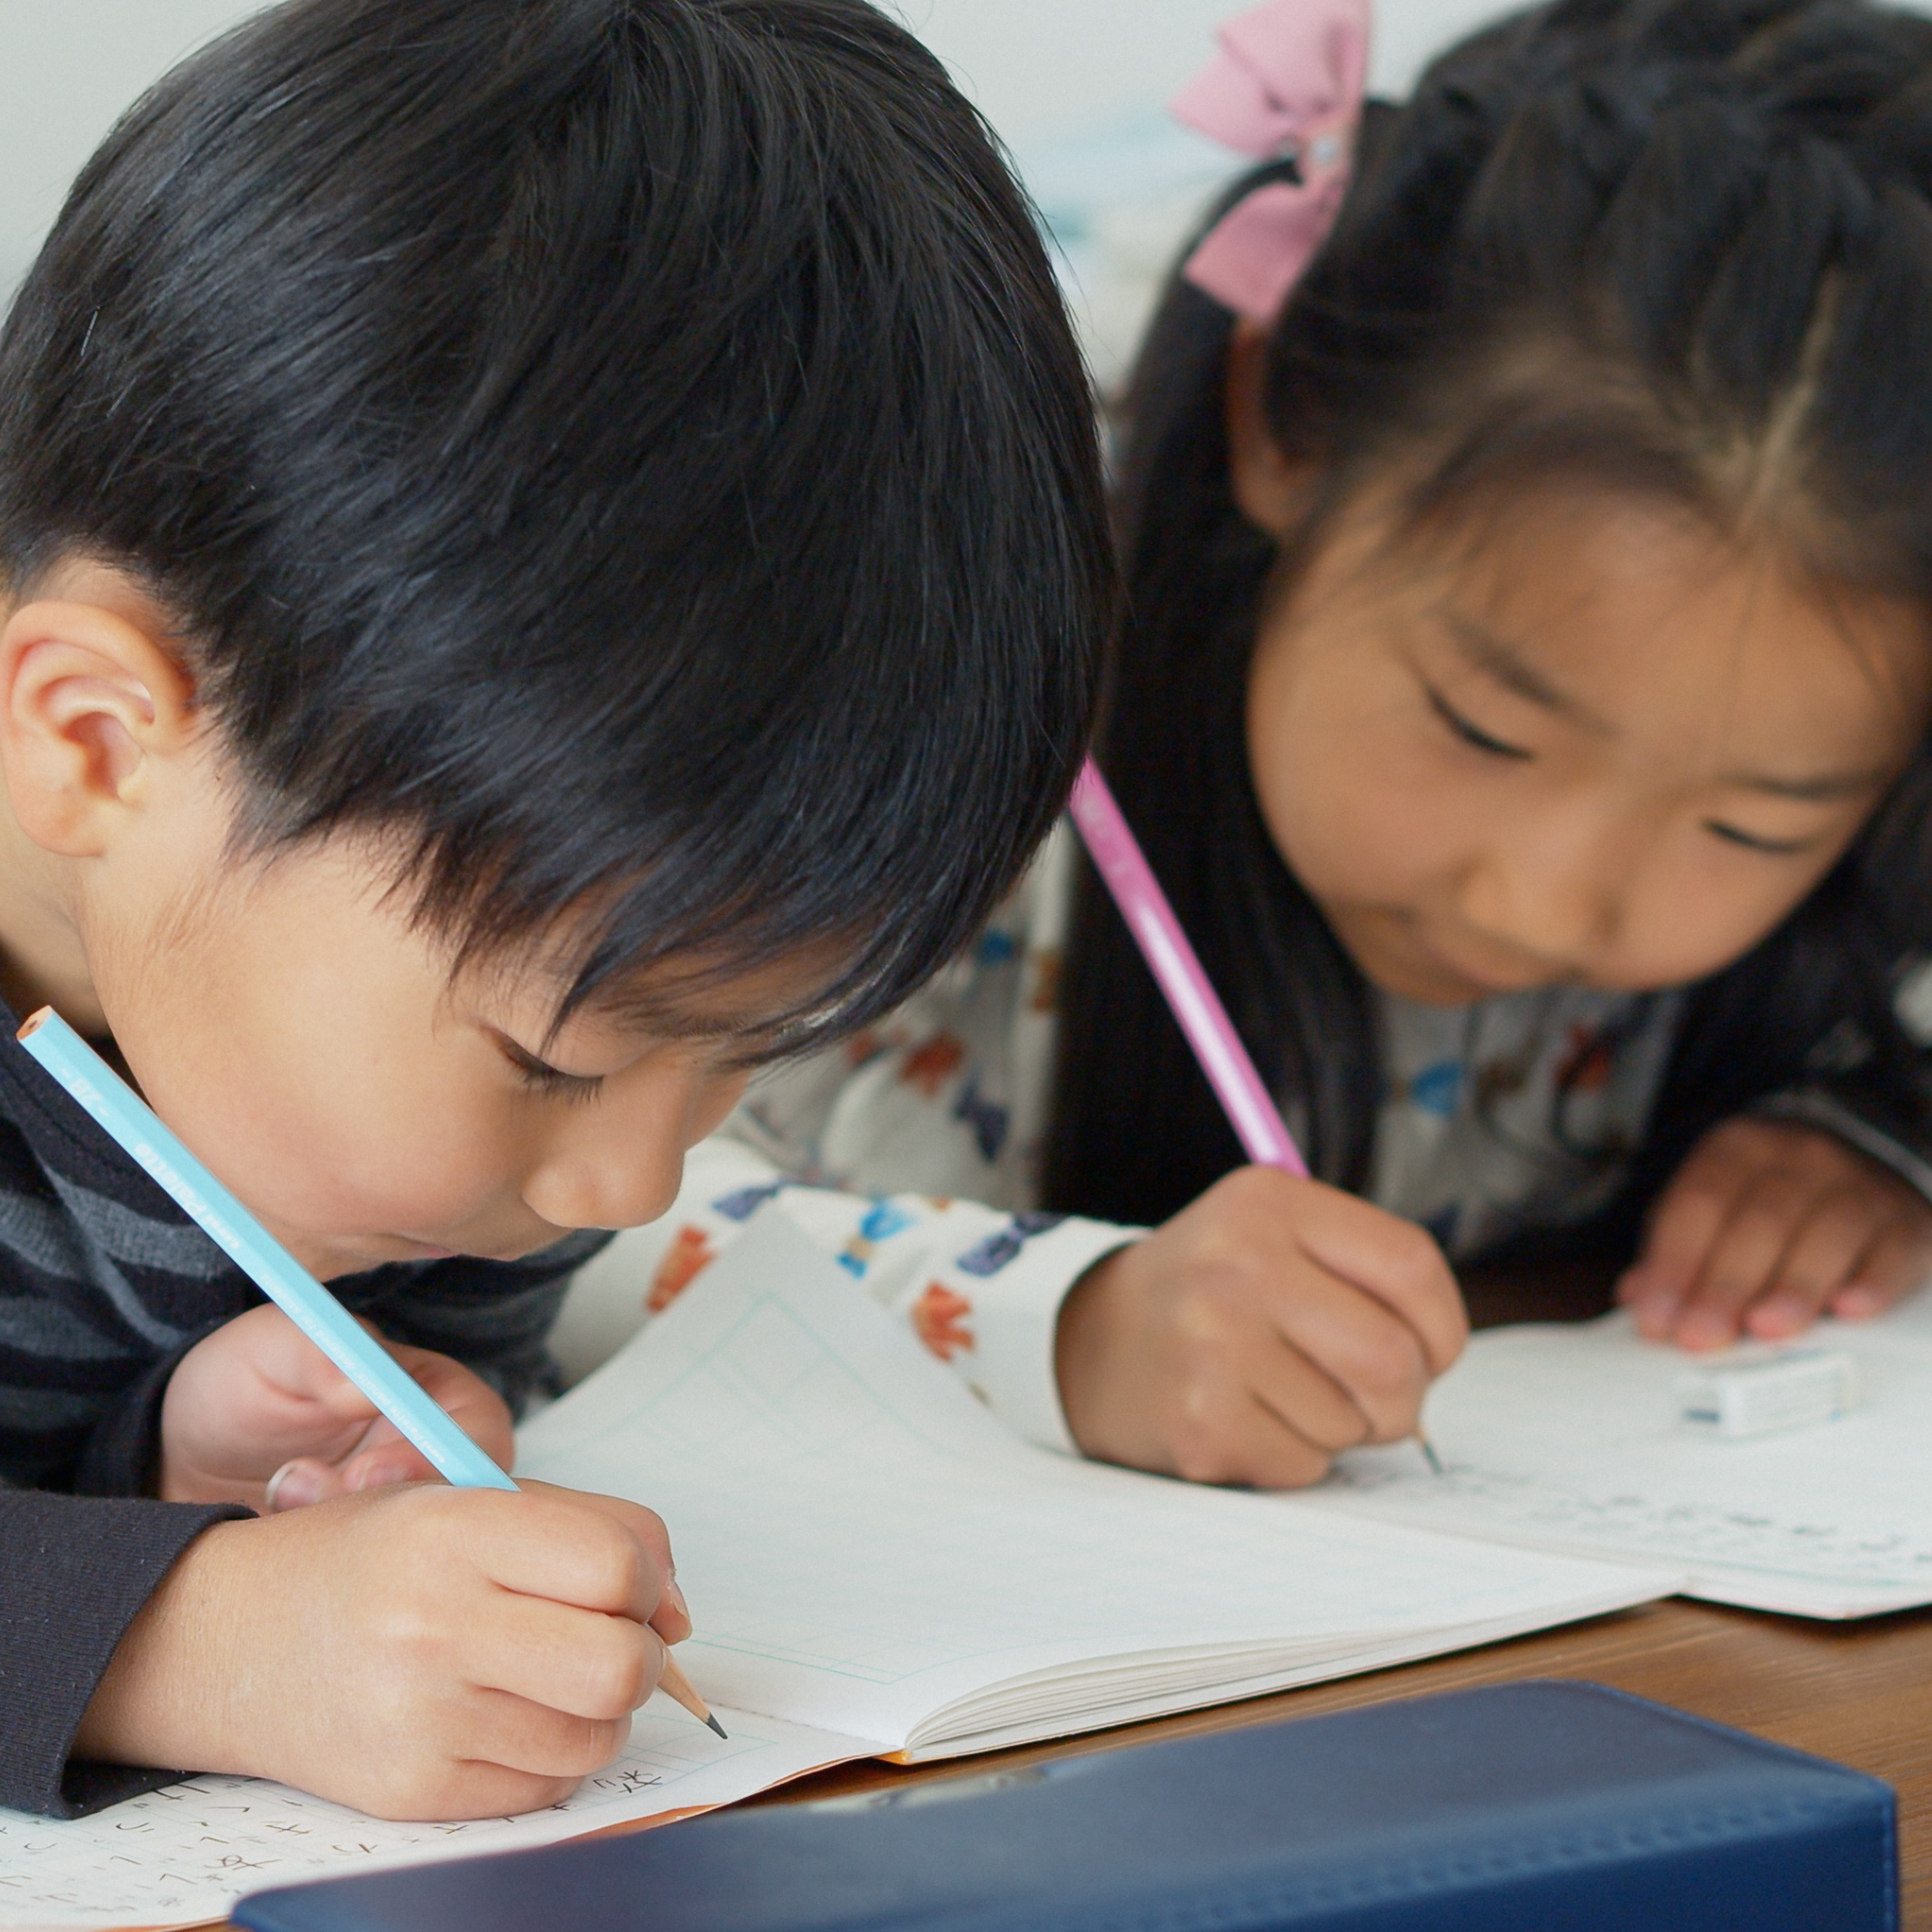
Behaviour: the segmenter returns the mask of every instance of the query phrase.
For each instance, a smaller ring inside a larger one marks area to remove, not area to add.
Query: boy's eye
[[[1491,756],[1525,762],[1534,756],[1528,749],[1507,743],[1484,731],[1449,704],[1438,691],[1424,686],[1431,708],[1446,726],[1460,741]]]
[[[502,1049],[525,1085],[536,1091],[575,1100],[589,1100],[595,1097],[604,1084],[603,1076],[577,1075],[551,1066],[507,1038],[499,1036]]]
[[[1800,840],[1773,840],[1755,835],[1722,821],[1706,821],[1704,828],[1720,839],[1751,851],[1774,856],[1791,856],[1804,852],[1810,841]]]

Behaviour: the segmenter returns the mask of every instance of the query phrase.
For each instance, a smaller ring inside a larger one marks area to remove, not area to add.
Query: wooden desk
[[[1889,1780],[1899,1792],[1905,1932],[1932,1932],[1932,1610],[1841,1626],[1674,1601],[1456,1656],[1071,1740],[908,1770],[871,1762],[837,1768],[750,1801],[756,1805],[794,1803],[992,1767],[1316,1714],[1437,1690],[1530,1677],[1591,1678],[1853,1766]]]

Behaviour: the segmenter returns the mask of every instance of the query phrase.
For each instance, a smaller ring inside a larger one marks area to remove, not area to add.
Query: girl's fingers
[[[1651,1340],[1667,1340],[1675,1328],[1679,1311],[1705,1273],[1737,1205],[1740,1180],[1725,1165],[1693,1157],[1667,1191],[1650,1227],[1639,1261],[1620,1286],[1620,1299],[1629,1307],[1640,1333]]]
[[[1822,1315],[1834,1295],[1855,1279],[1860,1263],[1890,1217],[1884,1208],[1870,1198],[1839,1193],[1821,1200],[1792,1238],[1774,1278],[1745,1313],[1744,1325],[1750,1334],[1761,1340],[1781,1340],[1799,1332]]]
[[[1744,1311],[1776,1276],[1795,1237],[1814,1204],[1808,1195],[1793,1199],[1786,1191],[1759,1183],[1745,1191],[1712,1246],[1697,1282],[1678,1307],[1674,1335],[1679,1345],[1696,1351],[1726,1346],[1737,1339]]]
[[[1345,1281],[1309,1287],[1276,1303],[1274,1319],[1286,1348],[1266,1353],[1248,1372],[1260,1399],[1293,1418],[1302,1435],[1333,1451],[1365,1441],[1392,1441],[1411,1433],[1431,1376],[1431,1363],[1414,1328],[1382,1303]],[[1325,1406],[1310,1389],[1307,1412],[1283,1405],[1274,1395],[1274,1384],[1288,1386],[1291,1378],[1319,1383],[1333,1393]]]
[[[1293,1454],[1308,1448],[1324,1458],[1371,1439],[1374,1425],[1344,1386],[1340,1385],[1319,1361],[1287,1341],[1269,1337],[1240,1368],[1245,1399],[1221,1403],[1224,1412],[1246,1420],[1249,1401],[1257,1404],[1294,1439]],[[1239,1480],[1257,1481],[1256,1474],[1244,1472]]]
[[[1250,1170],[1289,1191],[1296,1209],[1293,1225],[1294,1240],[1311,1262],[1355,1292],[1379,1305],[1410,1331],[1429,1374],[1441,1374],[1457,1359],[1468,1340],[1468,1315],[1453,1272],[1438,1244],[1425,1231],[1363,1201],[1320,1184],[1274,1174],[1272,1170]]]
[[[1297,1489],[1318,1481],[1326,1472],[1333,1454],[1303,1434],[1294,1409],[1279,1410],[1235,1379],[1219,1388],[1197,1387],[1191,1391],[1190,1414],[1175,1426],[1170,1441],[1174,1474],[1192,1482],[1244,1485],[1261,1489]]]
[[[1854,1278],[1831,1300],[1831,1312],[1848,1319],[1863,1319],[1882,1312],[1932,1279],[1932,1229],[1924,1214],[1916,1214],[1885,1229],[1858,1263]]]

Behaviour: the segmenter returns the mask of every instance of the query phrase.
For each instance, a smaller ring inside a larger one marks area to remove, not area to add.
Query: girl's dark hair
[[[982,123],[909,34],[858,0],[290,0],[190,59],[130,112],[80,177],[0,337],[0,568],[17,594],[75,553],[136,571],[161,600],[242,778],[241,844],[258,849],[358,828],[390,840],[420,916],[464,955],[545,942],[588,910],[563,1010],[675,955],[725,968],[822,955],[823,979],[792,1016],[823,1038],[898,1001],[972,935],[1055,816],[1086,741],[1112,591],[1088,386],[1034,223]]]
[[[1729,533],[1787,542],[1824,581],[1932,602],[1932,21],[1849,0],[1564,0],[1493,25],[1438,61],[1404,108],[1371,106],[1341,220],[1271,335],[1264,406],[1274,440],[1321,478],[1316,510],[1287,557],[1241,516],[1231,493],[1223,400],[1231,316],[1182,280],[1173,283],[1128,390],[1119,511],[1130,617],[1103,742],[1108,774],[1258,1064],[1293,1110],[1320,1175],[1354,1189],[1365,1184],[1379,1092],[1372,1006],[1362,978],[1273,846],[1256,802],[1243,727],[1249,669],[1264,591],[1309,553],[1328,515],[1366,479],[1422,462],[1407,511],[1420,528],[1563,476],[1690,505]],[[1829,880],[1763,945],[1696,990],[1630,1200],[1654,1188],[1707,1124],[1805,1078],[1822,1052],[1862,1062],[1875,1100],[1924,1143],[1931,1115],[1892,1008],[1893,975],[1932,909],[1932,760],[1924,751]],[[1045,1193],[1054,1207],[1140,1221],[1165,1217],[1241,1159],[1240,1149],[1123,926],[1089,872],[1076,903]],[[1286,166],[1278,162],[1239,183],[1224,208]]]

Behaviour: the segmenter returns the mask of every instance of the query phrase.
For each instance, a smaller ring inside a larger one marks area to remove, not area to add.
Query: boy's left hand
[[[436,1477],[437,1472],[275,1305],[263,1305],[225,1324],[191,1350],[173,1373],[162,1405],[159,1496],[166,1501],[241,1503],[259,1510],[283,1509],[354,1491]],[[384,1341],[383,1347],[501,1467],[509,1468],[514,1452],[511,1417],[503,1399],[473,1372],[444,1356]]]
[[[1668,1186],[1654,1214],[1639,1259],[1618,1284],[1617,1295],[1647,1340],[1673,1340],[1688,1349],[1718,1349],[1744,1336],[1765,1340],[1790,1338],[1824,1313],[1856,1320],[1889,1307],[1932,1275],[1932,1208],[1897,1175],[1826,1132],[1793,1123],[1738,1117],[1707,1133]]]

